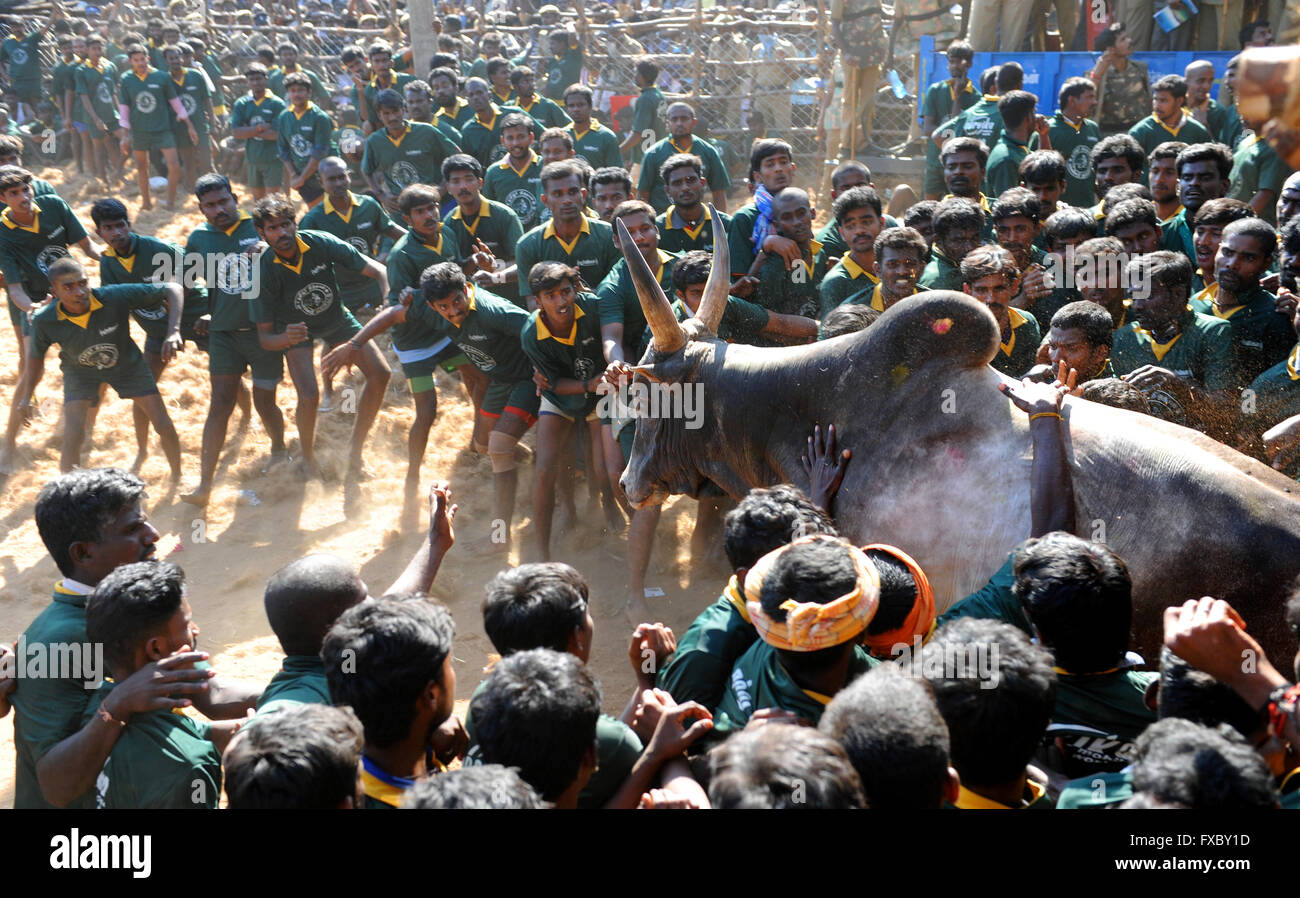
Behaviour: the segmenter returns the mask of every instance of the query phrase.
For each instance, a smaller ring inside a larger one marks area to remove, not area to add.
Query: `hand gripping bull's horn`
[[[616,222],[620,246],[633,279],[644,314],[653,336],[652,344],[657,352],[671,355],[687,344],[687,335],[676,317],[666,296],[634,242],[623,221],[619,218]]]
[[[730,265],[729,248],[726,232],[721,217],[713,205],[708,205],[714,243],[714,251],[703,297],[695,317],[704,325],[709,334],[716,335],[725,309],[730,286]]]

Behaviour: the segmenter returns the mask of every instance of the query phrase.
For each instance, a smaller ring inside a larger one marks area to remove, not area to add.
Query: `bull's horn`
[[[635,244],[623,222],[620,218],[616,223],[620,245],[630,273],[633,279],[642,309],[653,336],[652,346],[660,353],[672,354],[684,347],[688,338],[677,319],[665,294]]]
[[[654,365],[640,365],[632,367],[633,373],[644,377],[653,382],[664,382],[664,378],[659,375]]]
[[[710,271],[703,296],[696,316],[707,329],[708,333],[716,335],[725,309],[730,286],[730,264],[729,247],[725,230],[721,217],[713,205],[709,204],[708,208],[711,220],[714,248]]]

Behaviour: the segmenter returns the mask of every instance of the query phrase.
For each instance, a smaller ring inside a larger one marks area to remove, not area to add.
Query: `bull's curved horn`
[[[713,205],[708,205],[714,244],[714,250],[709,274],[702,299],[696,316],[707,329],[708,333],[716,335],[725,309],[730,286],[730,256],[726,232],[721,217]]]
[[[619,241],[629,272],[633,279],[642,309],[653,336],[652,346],[660,353],[672,354],[684,347],[688,339],[687,335],[676,317],[666,296],[634,242],[623,221],[619,218],[616,222]]]

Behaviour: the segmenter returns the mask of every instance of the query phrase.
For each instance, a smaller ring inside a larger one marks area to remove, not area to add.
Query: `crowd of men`
[[[69,107],[86,171],[110,184],[134,165],[141,209],[149,208],[154,167],[166,173],[169,208],[191,192],[205,221],[181,247],[137,231],[122,200],[97,198],[85,223],[55,189],[23,167],[23,141],[0,135],[0,265],[21,357],[0,457],[11,469],[50,347],[58,344],[63,381],[62,474],[40,492],[35,524],[61,575],[50,605],[0,657],[0,715],[14,711],[18,807],[218,807],[225,792],[230,807],[1268,807],[1295,803],[1298,688],[1266,660],[1243,672],[1241,650],[1263,653],[1225,602],[1195,597],[1166,613],[1165,652],[1149,665],[1129,651],[1133,588],[1125,563],[1103,544],[1078,539],[1061,406],[1068,393],[1194,427],[1293,474],[1300,435],[1296,273],[1300,270],[1300,181],[1212,90],[1216,72],[1204,61],[1150,86],[1148,113],[1124,132],[1102,136],[1097,82],[1070,78],[1049,121],[1013,61],[970,79],[971,45],[949,47],[950,78],[928,89],[923,114],[935,146],[918,201],[891,217],[862,162],[836,166],[823,227],[789,141],[763,135],[748,148],[748,199],[730,214],[731,171],[688,102],[665,100],[656,63],[639,58],[629,128],[603,122],[571,30],[549,30],[545,73],[498,55],[500,35],[480,34],[480,59],[441,52],[419,79],[407,52],[380,40],[339,54],[355,85],[338,106],[288,42],[241,62],[242,89],[221,94],[200,47],[163,21],[154,36],[81,34],[46,23],[69,47]],[[602,714],[601,690],[587,666],[595,629],[583,574],[552,558],[553,519],[577,520],[573,470],[581,469],[607,532],[627,535],[628,617],[653,621],[643,588],[659,508],[632,509],[620,486],[638,415],[601,400],[635,377],[651,337],[628,257],[639,255],[683,321],[698,311],[723,236],[731,261],[719,339],[769,348],[853,337],[919,290],[957,289],[986,304],[1002,332],[993,364],[1034,441],[1033,531],[982,589],[939,614],[929,580],[903,546],[849,544],[828,512],[851,450],[819,427],[809,439],[810,496],[786,484],[754,490],[737,502],[700,502],[693,548],[697,572],[726,561],[721,593],[680,638],[661,623],[637,623],[627,647],[635,681],[620,717]],[[388,393],[390,345],[413,401],[404,503],[413,511],[439,394],[458,379],[476,410],[471,447],[492,463],[494,515],[506,538],[476,541],[473,551],[509,551],[520,472],[533,459],[529,564],[503,569],[487,586],[482,625],[500,658],[457,718],[452,617],[426,595],[455,538],[449,485],[432,485],[428,535],[402,575],[376,599],[345,560],[312,554],[282,568],[266,583],[265,614],[287,658],[269,684],[234,683],[208,666],[180,567],[157,559],[141,471],[155,430],[176,482],[185,474],[180,441],[161,396],[166,365],[191,342],[207,353],[211,389],[196,482],[181,498],[208,506],[234,407],[261,418],[272,467],[321,479],[314,427],[339,375],[354,366],[363,377],[343,479],[345,508],[358,499],[367,437]],[[135,405],[136,472],[79,467],[86,437],[108,386]],[[29,668],[36,647],[102,646],[104,684]],[[275,398],[286,366],[296,398],[292,441]],[[1300,594],[1287,605],[1288,624],[1300,631]],[[972,670],[953,672],[951,658],[984,659]],[[6,41],[9,81],[17,86],[16,56]],[[69,249],[99,263],[98,279]]]

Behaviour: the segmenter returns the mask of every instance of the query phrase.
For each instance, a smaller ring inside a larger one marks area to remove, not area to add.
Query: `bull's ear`
[[[720,215],[712,204],[708,204],[714,243],[714,251],[709,274],[702,299],[696,315],[710,335],[716,335],[725,309],[730,286],[730,260],[728,240]]]
[[[619,244],[635,286],[642,309],[653,336],[652,346],[661,354],[672,355],[684,347],[688,338],[677,319],[660,285],[636,246],[622,220],[616,221]]]
[[[639,365],[632,368],[633,373],[644,377],[653,382],[662,383],[666,379],[658,373],[654,365]]]

